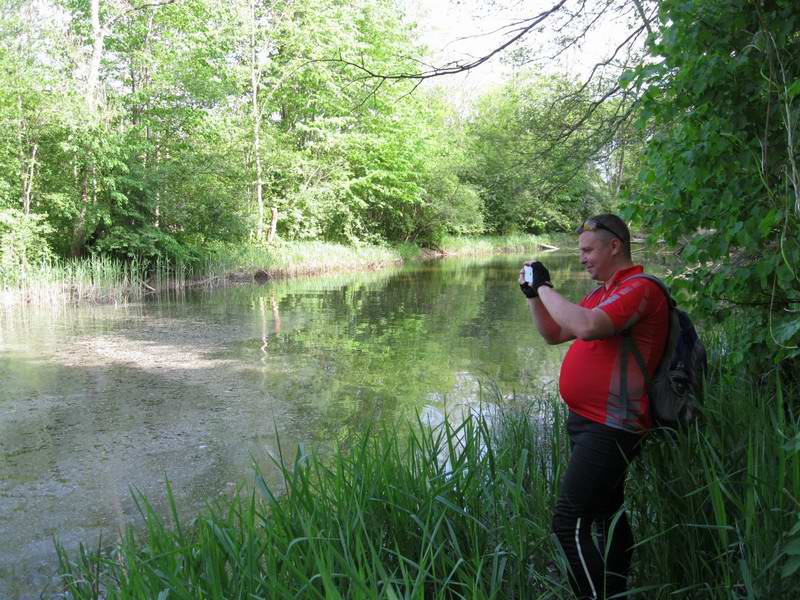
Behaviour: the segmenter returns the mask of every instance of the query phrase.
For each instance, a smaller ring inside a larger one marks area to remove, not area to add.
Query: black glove
[[[533,281],[529,286],[538,292],[539,288],[544,285],[548,286],[552,288],[553,286],[550,280],[550,275],[548,269],[540,262],[537,261],[530,264],[533,270]]]
[[[529,299],[538,297],[537,291],[532,288],[527,282],[519,283],[522,293]]]
[[[520,284],[521,291],[528,298],[534,298],[538,297],[538,291],[541,286],[545,285],[553,288],[552,284],[550,280],[550,274],[546,267],[539,261],[536,261],[529,264],[533,271],[533,276],[531,284],[524,282]]]

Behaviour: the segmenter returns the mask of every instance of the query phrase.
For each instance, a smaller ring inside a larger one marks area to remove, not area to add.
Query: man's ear
[[[622,242],[618,238],[614,237],[610,240],[612,251],[612,255],[615,256],[619,254],[622,250]]]

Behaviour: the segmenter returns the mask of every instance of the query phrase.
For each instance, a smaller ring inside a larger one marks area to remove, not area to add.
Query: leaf
[[[788,89],[788,96],[790,100],[795,98],[800,92],[800,77],[790,85]]]
[[[636,75],[635,71],[628,69],[623,72],[620,77],[619,81],[620,85],[623,89],[628,87],[633,80],[635,79]]]
[[[784,344],[791,340],[800,330],[800,318],[796,318],[784,323],[775,328],[775,338],[778,343]]]
[[[788,543],[784,549],[784,553],[791,556],[800,556],[800,537],[799,537],[792,540]]]
[[[794,557],[786,562],[783,567],[781,573],[782,577],[785,578],[792,576],[800,567],[800,557]]]

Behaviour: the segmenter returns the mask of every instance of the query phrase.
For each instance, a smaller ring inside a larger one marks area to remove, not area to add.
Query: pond
[[[171,481],[182,514],[195,515],[210,500],[252,480],[254,462],[270,484],[280,487],[272,460],[280,450],[291,455],[299,443],[317,449],[364,429],[370,423],[413,418],[416,412],[439,415],[448,407],[479,403],[481,381],[497,383],[505,394],[523,394],[553,382],[566,347],[548,347],[537,335],[515,278],[524,256],[504,256],[478,259],[447,259],[374,272],[300,278],[250,286],[188,292],[132,305],[47,308],[15,307],[0,313],[0,526],[0,597],[36,598],[43,588],[53,592],[54,536],[72,550],[81,542],[112,541],[124,525],[138,517],[131,490],[146,494],[160,511],[165,509],[165,478]],[[592,286],[573,253],[559,252],[545,255],[557,288],[574,300]]]

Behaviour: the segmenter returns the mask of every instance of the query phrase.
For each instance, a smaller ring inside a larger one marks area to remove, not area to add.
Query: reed
[[[490,236],[466,237],[446,236],[442,245],[442,251],[449,255],[485,255],[498,253],[531,252],[539,252],[544,244],[552,245],[552,237],[523,234],[511,234],[503,236]],[[574,246],[574,240],[569,240],[570,247]]]
[[[798,572],[789,573],[787,568],[799,545],[790,532],[800,516],[800,451],[791,441],[798,439],[797,405],[787,407],[780,379],[774,374],[762,380],[718,371],[717,380],[708,393],[705,419],[673,442],[663,440],[647,449],[645,459],[634,467],[630,500],[640,539],[639,580],[656,584],[663,595],[679,592],[707,598],[790,598],[797,594]]]
[[[538,550],[548,545],[553,476],[560,473],[563,442],[561,412],[547,410],[553,420],[532,436],[536,421],[531,412],[511,411],[475,415],[454,425],[449,419],[436,428],[419,421],[398,436],[395,427],[386,426],[339,447],[325,462],[299,449],[290,462],[282,455],[276,460],[285,484],[279,494],[257,474],[254,492],[214,503],[188,527],[180,522],[170,487],[171,523],[154,511],[145,498],[136,498],[147,527],[140,533],[129,527],[112,551],[94,552],[82,547],[75,560],[59,549],[64,590],[73,598],[155,598],[169,589],[169,597],[262,598],[530,598],[532,593],[558,593],[561,588],[551,553]]]
[[[56,304],[75,302],[122,303],[141,300],[147,296],[199,285],[216,286],[231,281],[244,282],[264,278],[280,278],[325,273],[378,269],[433,255],[412,244],[399,244],[395,246],[365,245],[356,246],[316,241],[297,241],[266,245],[254,243],[218,245],[208,249],[206,256],[191,264],[163,259],[148,261],[137,258],[124,261],[105,255],[93,255],[83,259],[55,260],[33,265],[25,265],[18,271],[0,271],[0,300],[7,303]],[[485,255],[504,252],[533,252],[540,248],[543,238],[524,234],[498,237],[448,237],[443,247],[443,254],[466,255]]]
[[[252,245],[218,247],[197,264],[190,265],[184,262],[159,259],[149,262],[136,258],[124,261],[104,255],[93,255],[83,259],[69,260],[56,260],[35,265],[27,265],[19,273],[0,273],[0,298],[7,303],[56,304],[75,302],[122,303],[141,300],[149,295],[184,289],[199,282],[211,285],[223,284],[229,279],[252,280],[257,273],[264,273],[269,277],[283,277],[314,273],[378,268],[402,261],[396,252],[384,247],[375,246],[353,247],[317,242],[296,242],[267,247]]]
[[[36,265],[29,265],[12,279],[5,279],[0,283],[5,295],[30,303],[43,304],[77,301],[108,302],[123,301],[138,297],[143,291],[142,282],[146,279],[147,265],[139,260],[124,262],[106,256],[98,255],[86,259],[44,262]]]
[[[484,396],[484,409],[464,419],[448,418],[436,428],[419,421],[405,427],[383,426],[341,445],[325,459],[298,449],[290,461],[282,452],[275,462],[284,480],[281,490],[271,489],[257,473],[253,491],[215,502],[190,524],[181,523],[169,486],[170,518],[157,514],[145,498],[136,497],[146,525],[144,532],[129,527],[114,548],[100,552],[82,547],[75,558],[59,548],[63,588],[73,598],[255,598],[567,598],[565,567],[548,530],[552,505],[568,455],[562,406],[547,394],[508,403],[496,391]],[[633,580],[635,592],[650,598],[795,598],[798,580],[793,566],[800,540],[800,427],[787,402],[779,379],[756,380],[725,372],[718,365],[709,388],[704,421],[674,438],[654,435],[631,471],[628,507],[638,539]]]
[[[281,242],[271,245],[258,245],[252,244],[219,246],[213,250],[206,262],[204,276],[209,283],[216,283],[229,279],[244,279],[261,277],[276,278],[292,277],[300,275],[359,270],[377,269],[402,262],[402,257],[389,247],[373,245],[353,246],[317,241],[304,241],[302,242]]]

